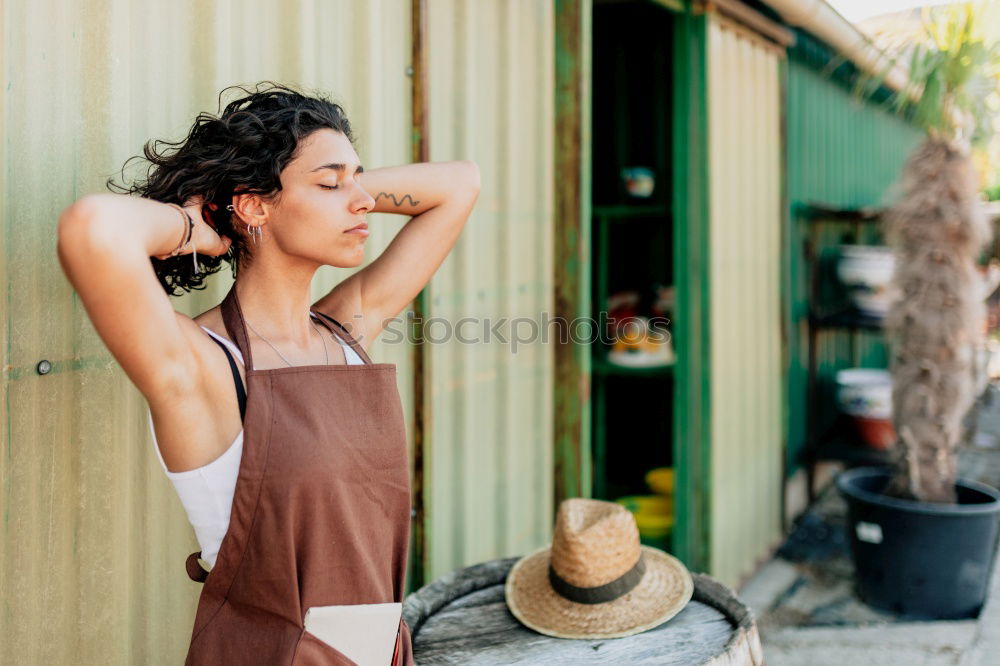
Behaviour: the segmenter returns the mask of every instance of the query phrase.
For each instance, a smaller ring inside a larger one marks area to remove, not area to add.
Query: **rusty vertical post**
[[[589,315],[590,266],[589,183],[589,128],[585,126],[589,115],[589,96],[590,0],[556,0],[555,71],[555,118],[554,212],[555,216],[554,299],[556,321],[569,322]],[[590,495],[589,407],[590,403],[589,347],[572,342],[572,326],[566,324],[571,339],[564,344],[560,339],[555,346],[554,416],[554,506],[567,497]]]
[[[414,438],[413,503],[413,565],[411,569],[410,588],[415,589],[423,586],[428,569],[427,524],[424,481],[427,445],[431,420],[429,395],[431,373],[427,358],[428,352],[424,341],[423,322],[428,314],[430,298],[428,285],[418,295],[413,304],[413,369]],[[411,127],[411,158],[413,162],[429,162],[428,110],[428,77],[425,48],[427,29],[427,11],[426,0],[411,0],[411,76],[412,80],[411,95],[412,120]]]

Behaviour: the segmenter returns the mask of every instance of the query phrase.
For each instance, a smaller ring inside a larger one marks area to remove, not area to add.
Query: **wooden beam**
[[[589,176],[590,146],[585,143],[589,110],[591,32],[590,28],[591,0],[555,0],[555,103],[554,234],[554,317],[568,325],[578,318],[589,316],[590,267]],[[591,496],[590,383],[589,345],[574,344],[571,339],[564,343],[557,339],[554,345],[555,365],[554,388],[554,508],[567,497]]]
[[[429,350],[423,341],[423,322],[428,319],[430,299],[429,286],[420,291],[413,305],[414,316],[413,379],[414,435],[412,501],[413,560],[408,585],[412,590],[423,586],[429,567],[429,554],[428,519],[425,502],[425,466],[431,422],[430,405],[431,368],[428,360]],[[412,73],[411,96],[411,159],[415,162],[429,162],[429,106],[428,71],[425,45],[427,34],[427,0],[411,0],[411,69]]]
[[[673,441],[676,476],[673,553],[692,570],[704,572],[710,565],[711,475],[711,342],[710,297],[708,126],[708,15],[690,10],[675,18],[673,46],[674,51],[673,162],[674,275],[677,295],[674,336],[677,352]]]
[[[795,33],[738,0],[710,0],[704,4],[706,9],[726,18],[777,45],[783,48],[788,48],[795,44]]]

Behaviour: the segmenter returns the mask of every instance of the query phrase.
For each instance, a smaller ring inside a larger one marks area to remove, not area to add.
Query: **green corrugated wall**
[[[808,225],[812,225],[818,245],[829,248],[846,239],[850,226],[843,222],[805,221],[796,212],[802,204],[816,202],[835,207],[848,208],[881,205],[888,201],[885,196],[897,175],[908,152],[920,141],[922,133],[907,121],[870,102],[858,102],[848,84],[827,68],[830,58],[829,51],[801,32],[796,47],[790,52],[787,65],[786,100],[788,226],[786,233],[788,345],[789,353],[788,384],[788,472],[797,468],[806,439],[808,349],[807,351],[808,279],[803,250]],[[820,395],[820,426],[832,417],[832,396],[828,386],[836,369],[853,365],[884,367],[886,350],[880,334],[857,333],[852,343],[851,333],[823,332],[818,339],[817,361],[818,375],[824,387]],[[877,236],[877,228],[869,225],[858,242],[873,242]]]

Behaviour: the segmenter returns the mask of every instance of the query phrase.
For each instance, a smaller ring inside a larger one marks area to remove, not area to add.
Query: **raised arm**
[[[99,335],[135,385],[151,403],[184,387],[190,387],[197,365],[189,337],[196,334],[198,327],[190,318],[173,310],[169,298],[157,279],[149,257],[168,255],[179,243],[188,225],[177,208],[150,199],[116,194],[92,194],[84,197],[64,210],[59,218],[57,250],[61,266],[80,298]],[[228,250],[229,238],[221,239],[201,218],[198,206],[187,208],[195,220],[194,245],[201,254],[220,254]]]
[[[398,315],[426,285],[453,247],[472,210],[480,191],[479,167],[471,160],[434,163],[421,163],[375,169],[361,173],[360,183],[376,201],[373,211],[413,216],[381,254],[370,264],[343,281],[329,293],[315,303],[316,308],[340,320],[367,349],[392,318]]]

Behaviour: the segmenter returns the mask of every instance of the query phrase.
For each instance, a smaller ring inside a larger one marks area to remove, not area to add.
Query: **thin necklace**
[[[271,347],[288,366],[295,367],[292,363],[289,362],[273,344],[253,328],[248,321],[244,319],[248,327],[259,337]],[[310,314],[310,323],[320,336],[323,346],[327,365],[329,365],[329,356],[326,343],[324,337],[317,327]]]

